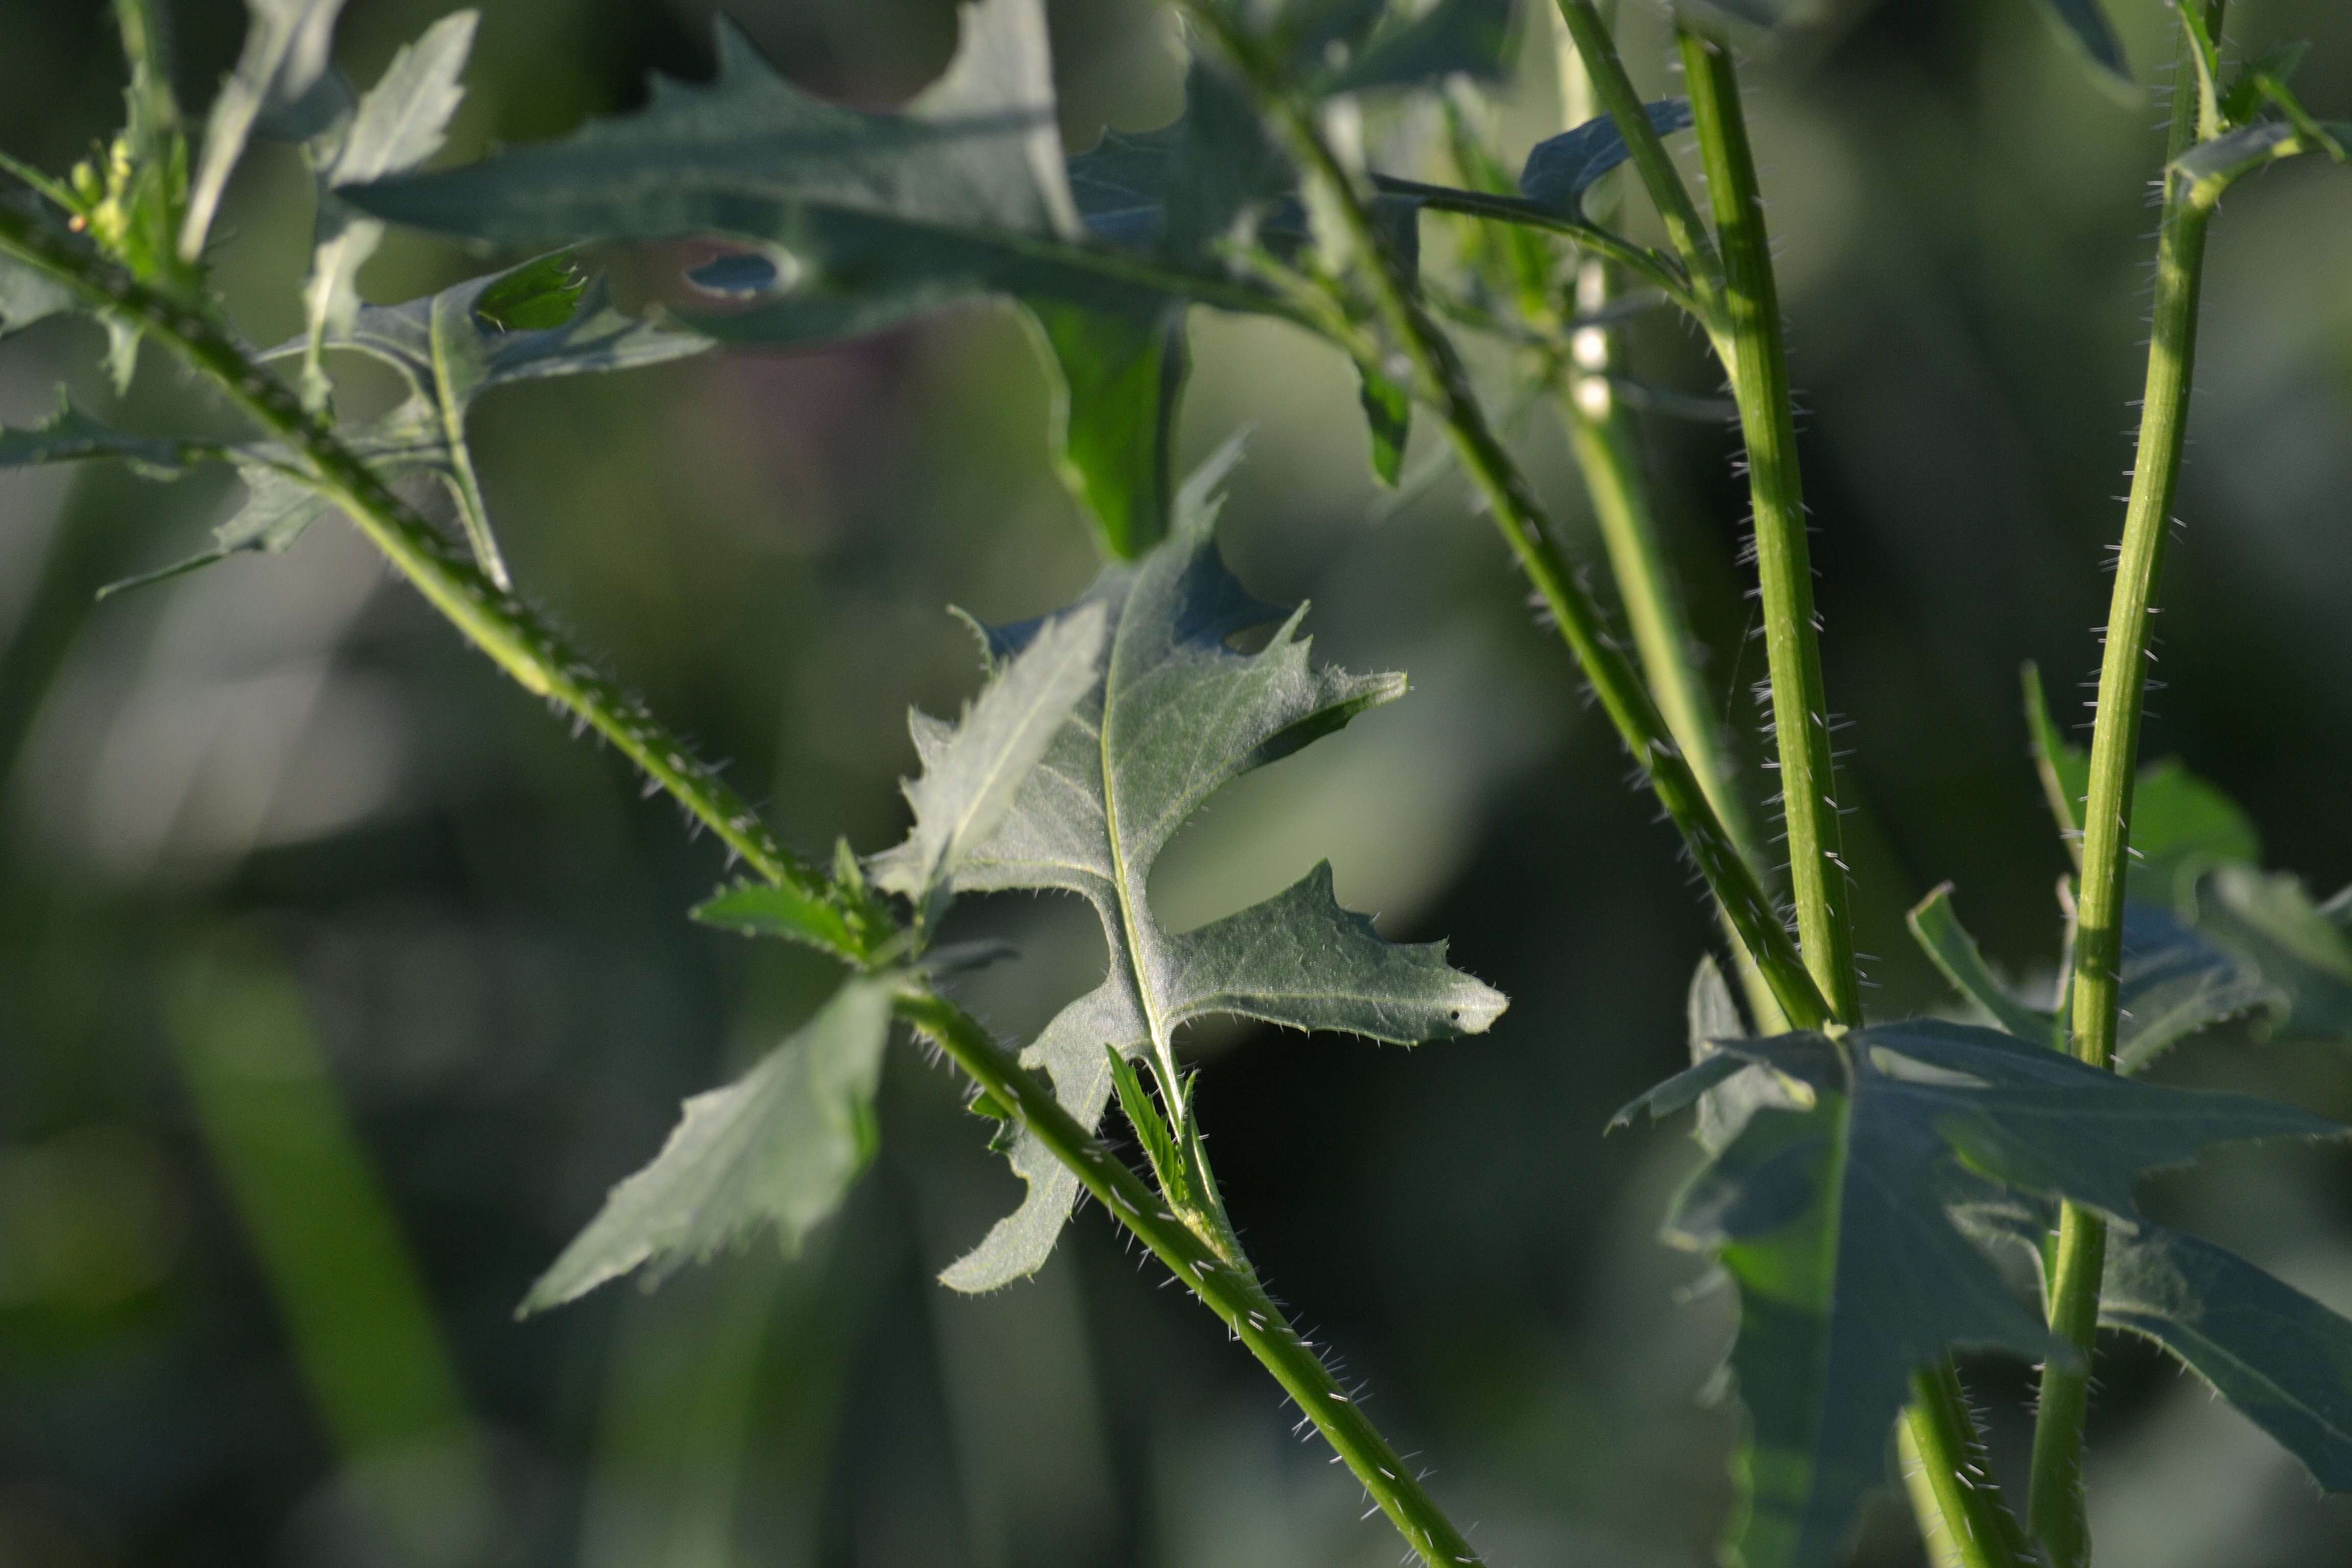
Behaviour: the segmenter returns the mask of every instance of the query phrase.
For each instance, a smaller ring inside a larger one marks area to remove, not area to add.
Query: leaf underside
[[[1223,784],[1341,726],[1358,712],[1402,694],[1402,679],[1314,668],[1295,613],[1254,600],[1223,566],[1213,539],[1221,460],[1184,487],[1170,539],[1138,563],[1109,565],[1077,605],[1050,618],[988,631],[1001,682],[1042,686],[1074,647],[1091,649],[1087,686],[985,837],[942,858],[973,789],[962,783],[969,758],[997,754],[978,738],[1004,730],[992,693],[984,693],[959,732],[919,719],[916,731],[927,773],[908,789],[918,820],[908,842],[874,861],[877,881],[916,897],[1030,889],[1065,890],[1087,900],[1103,923],[1110,956],[1105,981],[1055,1017],[1021,1059],[1049,1073],[1063,1107],[1089,1130],[1100,1122],[1113,1088],[1105,1047],[1172,1075],[1175,1034],[1190,1020],[1223,1014],[1404,1044],[1486,1029],[1505,1005],[1499,994],[1445,965],[1442,944],[1392,945],[1335,900],[1328,865],[1273,899],[1188,932],[1163,930],[1144,896],[1152,862],[1183,823]],[[1023,1205],[942,1278],[960,1290],[990,1290],[1035,1271],[1049,1255],[1076,1197],[1076,1180],[1032,1137],[1015,1134],[1010,1159],[1030,1187]],[[1234,639],[1274,626],[1264,647],[1242,653]]]

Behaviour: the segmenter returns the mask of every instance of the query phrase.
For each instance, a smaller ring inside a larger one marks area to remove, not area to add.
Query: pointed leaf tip
[[[1012,809],[1018,791],[1076,706],[1097,681],[1108,621],[1101,604],[1083,604],[1046,622],[986,687],[952,732],[919,725],[917,737],[925,772],[904,786],[916,820],[907,841],[875,859],[870,869],[874,884],[925,907],[936,893],[948,888],[960,863],[984,844]]]

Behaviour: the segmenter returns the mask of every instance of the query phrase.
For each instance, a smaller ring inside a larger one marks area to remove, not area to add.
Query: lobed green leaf
[[[1002,682],[1020,681],[1020,700],[983,693],[961,733],[918,726],[927,768],[914,835],[875,863],[877,880],[904,891],[935,887],[946,893],[1055,889],[1086,898],[1103,922],[1110,954],[1104,983],[1059,1013],[1021,1058],[1049,1072],[1061,1104],[1087,1128],[1099,1123],[1114,1089],[1104,1049],[1151,1062],[1165,1093],[1178,1081],[1174,1037],[1188,1021],[1220,1014],[1405,1043],[1484,1030],[1505,1006],[1500,994],[1445,964],[1442,944],[1402,946],[1381,940],[1367,918],[1339,907],[1326,866],[1274,899],[1187,932],[1164,930],[1145,897],[1150,868],[1173,834],[1225,783],[1343,725],[1358,712],[1402,694],[1402,678],[1315,669],[1292,613],[1255,601],[1226,571],[1214,550],[1215,492],[1228,458],[1213,463],[1181,492],[1171,537],[1136,563],[1109,565],[1078,604],[1056,616],[988,631]],[[942,1277],[956,1289],[984,1291],[1034,1271],[1051,1252],[1076,1197],[1076,1179],[1026,1132],[1010,1149],[1013,1169],[1030,1184],[1024,1203]],[[1030,691],[1058,687],[1068,650],[1091,647],[1085,689],[985,837],[959,827],[979,791],[965,775],[1003,776],[980,761],[1013,754],[1011,716],[1042,711]],[[1272,638],[1254,653],[1237,650],[1234,639],[1273,626]],[[953,748],[972,736],[970,757]]]

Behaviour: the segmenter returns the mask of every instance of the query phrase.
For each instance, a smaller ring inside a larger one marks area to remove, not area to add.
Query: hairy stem
[[[1769,897],[1710,804],[1654,700],[1559,546],[1525,477],[1490,425],[1452,342],[1425,312],[1371,218],[1365,193],[1339,162],[1307,107],[1289,96],[1278,70],[1267,66],[1217,5],[1187,0],[1186,12],[1238,68],[1268,123],[1365,267],[1380,318],[1412,368],[1415,394],[1443,417],[1460,461],[1478,489],[1518,563],[1536,587],[1615,728],[1678,829],[1703,876],[1762,970],[1785,1016],[1801,1026],[1816,1026],[1832,1016]]]
[[[1861,1005],[1834,790],[1829,720],[1822,677],[1791,401],[1774,272],[1735,69],[1729,53],[1718,44],[1685,31],[1681,36],[1682,56],[1723,259],[1725,331],[1731,342],[1730,369],[1746,447],[1791,886],[1805,962],[1841,1022],[1861,1023]]]
[[[262,368],[210,320],[87,253],[22,213],[0,206],[0,249],[68,284],[93,306],[128,317],[214,384],[257,425],[299,453],[314,489],[339,506],[425,599],[523,688],[564,708],[612,742],[762,876],[814,898],[824,897],[824,878],[779,842],[748,805],[686,747],[517,597],[497,587],[308,411],[291,389]]]
[[[1616,50],[1609,24],[1592,0],[1558,0],[1558,12],[1588,73],[1593,97],[1616,125],[1627,147],[1631,162],[1658,213],[1671,245],[1692,277],[1694,289],[1706,310],[1700,313],[1711,332],[1720,335],[1714,315],[1722,291],[1724,265],[1686,186],[1645,110]]]
[[[1746,447],[1791,887],[1805,961],[1843,1023],[1859,1025],[1862,1010],[1832,770],[1833,766],[1788,369],[1769,238],[1734,62],[1723,45],[1683,29],[1678,39],[1720,247],[1722,321],[1716,346],[1732,379]],[[1913,1401],[1903,1417],[1904,1441],[1917,1455],[1933,1514],[1922,1513],[1922,1530],[1969,1568],[2006,1568],[2027,1561],[2020,1527],[1988,1475],[1957,1372],[1948,1356],[1913,1374]]]
[[[1570,366],[1559,400],[1561,416],[1626,615],[1637,657],[1671,732],[1742,858],[1762,881],[1759,845],[1695,658],[1698,642],[1677,579],[1664,550],[1632,416],[1610,379],[1620,360],[1620,332],[1603,322],[1617,283],[1608,259],[1593,255],[1578,263],[1568,314],[1540,288],[1521,301],[1532,318],[1553,331],[1568,333]],[[1562,20],[1559,55],[1562,120],[1570,128],[1591,120],[1599,109],[1593,74]],[[1734,958],[1759,1033],[1770,1036],[1786,1027],[1777,1003],[1736,930],[1731,931]],[[1595,192],[1586,205],[1602,209],[1603,194]]]
[[[1023,1069],[968,1016],[934,994],[919,992],[900,1001],[898,1014],[939,1045],[976,1083],[1013,1111],[1109,1211],[1228,1325],[1287,1392],[1422,1559],[1431,1565],[1476,1563],[1480,1559],[1317,1353],[1266,1294],[1246,1260],[1230,1263],[1108,1149],[1069,1117],[1043,1081]]]
[[[68,283],[94,306],[126,314],[221,390],[243,413],[302,455],[316,489],[337,503],[427,601],[525,689],[562,705],[610,740],[765,879],[818,900],[828,897],[823,877],[778,842],[752,811],[684,745],[567,645],[521,602],[493,584],[311,415],[292,390],[269,374],[211,322],[10,209],[0,205],[0,250]],[[981,1089],[1006,1108],[1232,1329],[1296,1402],[1428,1564],[1475,1564],[1479,1558],[1272,1300],[1234,1243],[1230,1263],[1179,1220],[1156,1194],[1063,1110],[1048,1088],[995,1044],[978,1022],[912,981],[897,1004],[899,1016],[936,1042]],[[862,963],[896,948],[893,932],[881,932],[845,958]]]
[[[2161,574],[2180,464],[2190,393],[2205,237],[2214,194],[2168,168],[2159,232],[2155,300],[2137,454],[2125,516],[2097,694],[2084,823],[2071,1006],[2071,1047],[2078,1060],[2111,1068],[2118,1026],[2122,914],[2154,593]],[[2044,1368],[2032,1454],[2029,1518],[2033,1534],[2056,1568],[2082,1568],[2091,1555],[2081,1481],[2083,1435],[2105,1258],[2105,1225],[2095,1213],[2069,1203],[2062,1210],[2051,1288],[2051,1327],[2079,1352],[2078,1365]],[[2183,58],[2176,71],[2168,165],[2197,140],[2196,40],[2184,26]],[[2220,30],[2225,0],[2205,0],[2204,19],[2209,37]]]

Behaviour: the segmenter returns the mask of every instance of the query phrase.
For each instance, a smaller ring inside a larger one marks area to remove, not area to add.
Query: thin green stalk
[[[1725,47],[1686,31],[1681,35],[1682,57],[1724,265],[1724,324],[1734,351],[1728,361],[1745,441],[1791,885],[1804,960],[1841,1021],[1858,1025],[1862,1012],[1832,772],[1832,743],[1822,668],[1790,393],[1769,244],[1733,63]]]
[[[520,686],[567,709],[611,742],[761,875],[812,898],[824,897],[824,879],[778,842],[746,802],[521,601],[494,585],[307,410],[289,388],[255,363],[212,321],[85,252],[22,212],[0,206],[0,249],[70,286],[95,307],[125,315],[206,378],[255,423],[300,454],[320,493],[338,505],[425,597]]]
[[[1275,1376],[1426,1563],[1475,1564],[1480,1559],[1317,1353],[1268,1297],[1246,1260],[1229,1262],[1119,1159],[1065,1112],[1048,1088],[1016,1064],[975,1021],[938,996],[919,992],[901,1000],[898,1014],[929,1037],[981,1087],[1010,1109],[1117,1218],[1214,1311]]]
[[[1675,825],[1711,889],[1757,961],[1785,1016],[1801,1027],[1819,1026],[1833,1016],[1772,902],[1717,816],[1653,698],[1549,532],[1549,522],[1524,476],[1489,423],[1453,343],[1422,307],[1372,220],[1365,194],[1337,160],[1307,108],[1296,100],[1218,7],[1201,0],[1187,0],[1186,12],[1240,69],[1269,125],[1286,146],[1323,206],[1345,227],[1345,239],[1363,259],[1380,317],[1412,368],[1416,395],[1441,415],[1465,469],[1476,484],[1514,555],[1543,599],[1608,715]]]
[[[1630,161],[1658,213],[1671,245],[1692,277],[1694,289],[1707,310],[1698,312],[1712,332],[1717,330],[1713,315],[1722,289],[1724,265],[1679,172],[1650,121],[1617,52],[1608,22],[1591,0],[1558,0],[1558,12],[1587,70],[1594,97],[1617,126],[1628,150]]]
[[[216,386],[257,424],[302,454],[318,491],[334,501],[436,608],[524,688],[564,707],[610,740],[765,879],[817,900],[827,898],[823,878],[774,838],[748,806],[641,707],[599,674],[517,598],[498,589],[303,407],[296,393],[249,359],[212,322],[59,237],[26,215],[0,206],[0,249],[72,287],[94,306],[125,314]],[[988,1096],[1005,1107],[1231,1328],[1295,1400],[1415,1550],[1432,1565],[1476,1563],[1480,1559],[1265,1290],[1245,1258],[1227,1262],[1105,1146],[1067,1116],[1047,1087],[996,1045],[978,1022],[911,980],[897,1003],[898,1016],[935,1041]],[[880,933],[853,961],[896,949],[895,933]]]
[[[1620,363],[1621,333],[1602,322],[1617,289],[1609,260],[1590,255],[1580,261],[1567,313],[1540,286],[1521,302],[1536,321],[1567,337],[1570,364],[1558,404],[1644,673],[1667,724],[1737,849],[1762,881],[1759,845],[1694,655],[1698,644],[1678,581],[1664,548],[1633,424],[1611,378]],[[1562,20],[1559,53],[1562,121],[1572,128],[1599,111],[1592,74]],[[1758,1030],[1769,1036],[1784,1026],[1777,1003],[1736,930],[1731,931],[1735,961]],[[1604,197],[1595,192],[1587,204],[1596,207]]]
[[[1426,210],[1496,220],[1563,236],[1582,248],[1623,265],[1666,295],[1668,300],[1703,323],[1710,321],[1710,310],[1689,279],[1667,258],[1595,225],[1569,218],[1524,197],[1433,184],[1390,175],[1373,174],[1372,183],[1381,192],[1412,197]]]
[[[1734,67],[1726,50],[1685,32],[1681,42],[1696,131],[1708,174],[1720,250],[1707,244],[1686,189],[1632,88],[1605,23],[1589,0],[1559,0],[1559,10],[1602,106],[1611,112],[1687,268],[1717,285],[1707,297],[1720,310],[1706,321],[1718,356],[1732,377],[1747,445],[1791,871],[1805,961],[1840,1020],[1859,1023],[1861,1009],[1832,779],[1832,763],[1790,401],[1775,281]],[[1957,1373],[1947,1360],[1916,1374],[1900,1436],[1916,1461],[1922,1529],[1969,1568],[2002,1568],[2026,1561],[2017,1524],[1987,1477]]]
[[[2168,169],[2158,240],[2157,284],[2137,448],[2117,561],[2097,695],[2084,821],[2071,1012],[2072,1050],[2079,1060],[2111,1068],[2118,1026],[2122,915],[2154,594],[2161,573],[2181,459],[2192,378],[2204,242],[2217,191]],[[2052,1278],[2050,1320],[2053,1331],[2079,1352],[2079,1365],[2044,1368],[2033,1447],[2029,1510],[2030,1526],[2055,1568],[2082,1568],[2091,1555],[2082,1487],[2082,1449],[2105,1256],[2105,1222],[2091,1211],[2069,1203],[2063,1206]],[[2199,134],[2194,35],[2184,26],[2184,57],[2176,70],[2168,166],[2193,145]],[[2208,36],[2219,35],[2225,0],[2207,0],[2203,16]]]

